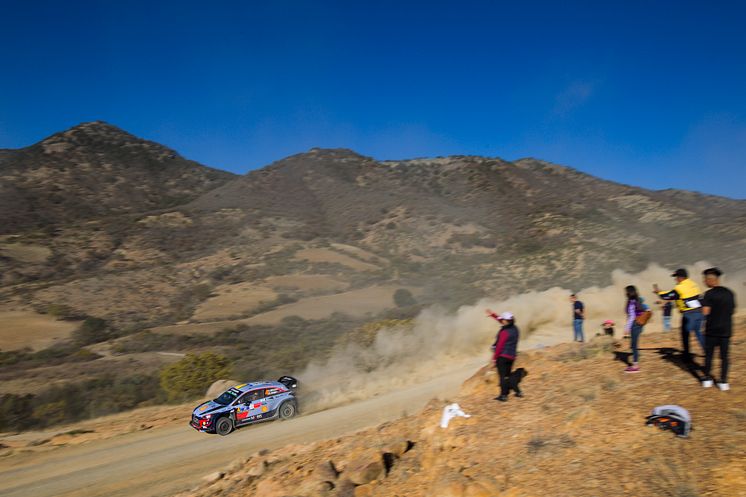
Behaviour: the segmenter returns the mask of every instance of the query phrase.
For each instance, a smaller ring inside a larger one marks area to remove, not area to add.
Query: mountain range
[[[194,311],[228,285],[267,285],[268,279],[298,276],[334,278],[346,291],[390,285],[411,289],[420,304],[442,303],[454,305],[471,302],[483,296],[505,297],[513,292],[559,285],[577,289],[607,282],[612,269],[639,270],[651,262],[677,266],[705,259],[729,269],[746,268],[746,201],[677,190],[655,191],[606,181],[571,168],[531,158],[509,161],[491,157],[457,156],[382,162],[347,149],[311,149],[240,176],[204,166],[165,146],[139,138],[101,121],[81,124],[22,149],[0,151],[0,264],[3,301],[40,308],[61,303],[125,326],[150,327],[195,319]],[[296,284],[286,288],[295,300],[314,295],[339,293],[340,287],[305,290]]]

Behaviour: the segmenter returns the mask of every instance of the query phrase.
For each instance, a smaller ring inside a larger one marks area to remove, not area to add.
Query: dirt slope
[[[711,496],[733,497],[746,495],[746,390],[742,386],[746,371],[746,330],[742,324],[733,343],[732,390],[703,389],[677,359],[674,349],[678,344],[676,334],[649,334],[642,337],[642,373],[625,375],[620,358],[627,356],[609,340],[598,339],[586,345],[567,344],[523,355],[519,363],[531,372],[523,385],[527,397],[503,403],[495,401],[495,373],[486,367],[465,383],[457,399],[471,419],[456,418],[446,430],[437,427],[444,402],[431,402],[423,412],[354,435],[304,446],[294,446],[248,459],[243,466],[230,468],[222,478],[183,495],[209,497],[217,495],[246,496],[324,496],[533,497],[659,496],[684,497]],[[691,411],[695,428],[689,439],[677,439],[669,432],[644,427],[645,417],[653,406],[671,403],[682,405]]]

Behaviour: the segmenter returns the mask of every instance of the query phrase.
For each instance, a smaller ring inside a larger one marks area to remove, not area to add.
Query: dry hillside
[[[158,371],[185,353],[211,351],[226,355],[237,377],[273,376],[303,369],[311,359],[324,359],[344,337],[370,322],[410,318],[433,303],[451,309],[488,297],[494,299],[557,286],[575,290],[609,283],[614,268],[635,272],[654,262],[671,267],[709,260],[731,274],[746,267],[746,201],[679,191],[652,191],[602,180],[570,168],[532,159],[510,161],[488,157],[460,156],[381,162],[345,149],[313,149],[240,176],[211,169],[186,159],[173,150],[102,122],[83,123],[23,149],[0,152],[0,323],[0,394],[20,395],[32,388],[45,398],[44,387],[74,382],[78,392],[121,380],[124,399],[85,415],[97,415],[142,403],[143,384],[158,392]],[[79,412],[79,406],[56,407],[54,418],[43,408],[34,418],[47,422]],[[16,397],[2,397],[2,412],[17,411]]]
[[[433,401],[420,413],[351,435],[308,445],[261,452],[233,465],[182,497],[210,497],[220,495],[278,497],[282,496],[531,497],[537,496],[570,497],[624,496],[649,497],[734,497],[746,495],[746,392],[741,383],[746,374],[746,323],[741,323],[733,343],[732,391],[702,388],[678,361],[676,334],[643,334],[642,373],[629,375],[623,372],[625,353],[610,340],[599,338],[585,345],[567,344],[520,355],[519,364],[530,372],[522,385],[526,396],[501,403],[494,400],[497,388],[492,368],[484,368],[464,384],[459,395],[453,398],[472,418],[455,418],[446,430],[438,427],[443,402]],[[645,417],[653,406],[671,403],[682,405],[692,413],[694,430],[688,439],[680,439],[668,432],[644,426]]]

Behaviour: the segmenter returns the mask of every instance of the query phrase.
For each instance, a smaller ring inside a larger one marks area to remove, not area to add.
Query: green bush
[[[104,341],[111,337],[108,329],[107,322],[103,319],[92,317],[87,317],[79,327],[72,334],[73,340],[80,345],[87,345]]]
[[[400,308],[412,306],[417,304],[417,301],[409,290],[404,288],[400,288],[395,291],[393,298],[395,305]]]
[[[224,356],[210,352],[199,354],[187,354],[184,358],[173,364],[167,366],[162,369],[160,375],[160,384],[170,401],[185,400],[203,395],[206,389],[215,381],[219,379],[224,379],[230,376],[230,361]]]

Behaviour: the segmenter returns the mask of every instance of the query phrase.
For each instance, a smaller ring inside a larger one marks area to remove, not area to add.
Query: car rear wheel
[[[229,417],[221,417],[216,421],[215,429],[216,433],[222,436],[228,435],[233,429],[233,424]]]
[[[291,418],[295,416],[297,411],[295,404],[291,401],[287,401],[281,405],[279,409],[279,418],[282,420],[286,420]]]

